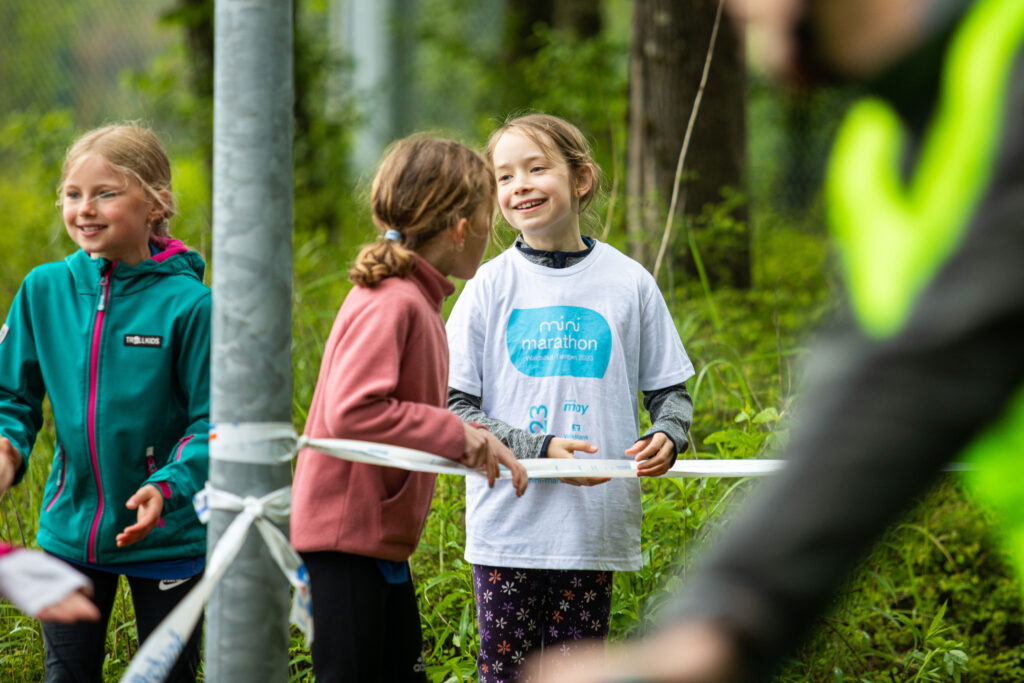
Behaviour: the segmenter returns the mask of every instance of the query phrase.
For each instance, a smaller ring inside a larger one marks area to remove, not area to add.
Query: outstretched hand
[[[560,653],[546,655],[530,660],[524,672],[530,680],[540,683],[623,683],[640,680],[652,683],[734,683],[740,679],[737,646],[725,629],[714,623],[705,621],[691,621],[666,628],[645,639],[625,644],[613,644],[606,647],[603,642],[595,642],[592,647],[567,657]]]
[[[136,523],[125,528],[121,533],[116,536],[116,546],[121,547],[135,543],[143,539],[158,523],[162,513],[164,504],[163,495],[156,486],[149,484],[142,487],[125,502],[127,509],[137,509],[137,519]]]
[[[594,453],[598,452],[598,447],[584,440],[578,440],[555,437],[550,440],[547,451],[547,458],[575,459],[575,451]],[[576,486],[593,486],[607,482],[611,478],[603,477],[564,477],[559,479],[564,483]]]
[[[486,429],[463,423],[466,437],[462,463],[470,467],[483,469],[488,481],[488,486],[492,488],[500,473],[499,465],[505,465],[510,471],[517,496],[521,496],[528,486],[528,475],[525,468],[515,457],[511,450]]]
[[[19,451],[15,448],[7,438],[0,437],[0,493],[6,491],[13,485],[17,472],[21,465],[22,461],[22,456]]]
[[[657,432],[649,436],[636,441],[634,445],[625,451],[625,455],[632,455],[637,463],[637,475],[641,477],[656,477],[664,474],[672,467],[675,448],[674,442],[663,432]]]

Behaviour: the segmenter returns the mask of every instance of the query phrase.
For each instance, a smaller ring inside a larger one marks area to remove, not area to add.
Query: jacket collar
[[[417,255],[415,265],[412,271],[406,278],[415,283],[438,312],[442,311],[443,301],[455,291],[455,285],[428,262],[421,257]]]
[[[166,238],[158,245],[163,251],[134,266],[129,266],[119,262],[114,263],[102,258],[93,258],[87,253],[80,249],[63,259],[71,272],[77,288],[84,291],[93,291],[98,287],[101,276],[106,271],[112,279],[130,281],[146,286],[153,279],[175,274],[184,274],[200,281],[204,278],[206,264],[198,253],[190,250],[178,239]]]

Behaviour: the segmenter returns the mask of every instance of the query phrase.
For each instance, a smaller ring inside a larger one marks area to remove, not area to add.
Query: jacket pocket
[[[381,539],[385,543],[394,543],[411,546],[410,551],[417,545],[421,531],[429,509],[433,491],[433,482],[424,481],[425,474],[410,472],[405,472],[406,476],[400,487],[389,497],[380,501],[379,507]]]
[[[56,490],[51,499],[46,505],[44,510],[48,512],[61,496],[65,487],[67,472],[66,455],[61,444],[58,443],[56,459],[59,464],[59,477],[56,484]]]

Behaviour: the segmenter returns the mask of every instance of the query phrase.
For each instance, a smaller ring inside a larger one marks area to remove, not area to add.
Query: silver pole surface
[[[211,390],[211,418],[212,424],[291,421],[292,393],[291,353],[293,61],[292,0],[215,0],[213,219],[213,304]],[[287,616],[289,599],[288,581],[273,561],[254,527],[236,560],[213,593],[206,609],[205,680],[214,683],[269,683],[287,680],[289,631]],[[210,459],[210,481],[214,487],[243,496],[261,496],[291,483],[290,466],[234,463]],[[214,509],[208,527],[208,557],[235,514]]]

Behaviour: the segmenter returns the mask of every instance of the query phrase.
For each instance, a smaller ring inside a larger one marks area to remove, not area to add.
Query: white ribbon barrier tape
[[[286,537],[274,524],[287,524],[290,508],[290,487],[280,489],[260,498],[239,496],[212,488],[208,485],[195,496],[195,506],[201,520],[207,523],[211,508],[239,512],[223,534],[209,559],[204,577],[172,611],[142,645],[121,679],[121,683],[158,683],[165,680],[194,628],[212,591],[240,551],[251,526],[255,524],[274,559],[295,588],[291,619],[306,635],[307,642],[312,642],[313,630],[307,575],[300,558],[290,546]]]
[[[480,470],[470,468],[443,457],[417,450],[365,441],[337,439],[324,439],[299,437],[298,448],[309,446],[325,454],[351,461],[423,472],[484,476]],[[625,459],[598,459],[592,458],[558,459],[541,458],[520,460],[530,478],[593,477],[604,478],[637,478],[637,462]],[[726,460],[704,459],[680,459],[662,476],[676,478],[699,478],[710,477],[725,478],[760,477],[777,473],[787,462],[781,459],[730,459]],[[965,471],[970,467],[957,462],[946,467],[944,471]],[[512,474],[502,465],[499,478],[510,479]]]
[[[290,423],[266,423],[218,424],[211,428],[210,458],[218,460],[262,464],[277,464],[290,461],[301,448],[308,446],[328,455],[351,461],[421,472],[483,476],[481,471],[467,467],[452,460],[419,450],[373,442],[343,439],[309,438],[297,435]],[[627,459],[543,459],[521,460],[530,478],[586,477],[635,478],[637,463]],[[663,477],[756,477],[768,475],[783,467],[781,460],[679,460]],[[510,472],[502,466],[500,478],[510,479]],[[266,448],[272,442],[276,447]]]
[[[469,468],[446,458],[416,450],[364,441],[337,439],[303,439],[301,445],[308,446],[328,455],[352,461],[416,471],[462,475],[470,474],[483,476],[479,470]],[[589,477],[637,478],[637,462],[624,459],[552,459],[551,458],[520,460],[531,478]],[[784,465],[782,460],[757,459],[753,460],[678,460],[664,477],[759,477],[774,473]],[[502,466],[500,478],[507,479],[511,477],[508,470]]]

